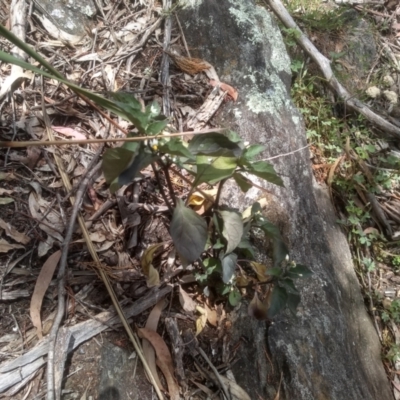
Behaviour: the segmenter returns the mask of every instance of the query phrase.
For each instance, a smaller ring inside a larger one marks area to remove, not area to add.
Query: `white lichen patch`
[[[381,92],[379,88],[375,86],[371,86],[366,90],[366,94],[370,97],[372,98],[376,98],[376,97],[380,96]]]
[[[383,92],[383,93],[386,99],[392,104],[397,104],[398,100],[398,96],[396,92],[387,90]]]

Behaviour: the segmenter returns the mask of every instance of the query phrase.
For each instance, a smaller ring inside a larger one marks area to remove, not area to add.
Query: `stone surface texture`
[[[271,161],[284,181],[285,189],[260,182],[274,194],[269,196],[265,214],[279,225],[288,243],[292,259],[311,268],[314,274],[312,278],[300,282],[302,299],[296,318],[286,312],[275,319],[271,325],[255,321],[249,321],[244,306],[239,311],[233,324],[235,337],[245,336],[249,341],[240,347],[238,354],[241,358],[234,370],[238,383],[254,398],[273,399],[277,391],[268,386],[267,373],[283,377],[280,399],[297,400],[325,399],[330,400],[384,400],[393,399],[380,357],[380,345],[375,331],[366,311],[352,264],[349,248],[344,235],[335,223],[336,217],[325,189],[315,184],[310,166],[308,148],[295,152],[306,145],[306,136],[301,117],[290,99],[290,63],[276,22],[268,11],[258,6],[251,0],[187,0],[186,7],[179,15],[186,39],[194,57],[200,57],[213,64],[221,80],[239,89],[238,102],[225,104],[217,118],[220,124],[235,130],[247,141],[266,145],[263,158],[294,152],[290,155],[277,158]],[[223,195],[233,206],[244,209],[263,194],[254,188],[242,196],[234,185],[230,185]],[[268,350],[275,365],[274,370],[262,358],[264,350]]]

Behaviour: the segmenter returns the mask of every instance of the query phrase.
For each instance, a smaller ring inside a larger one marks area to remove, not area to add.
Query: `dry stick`
[[[285,26],[286,28],[295,30],[299,33],[299,37],[296,37],[296,41],[302,48],[313,60],[318,66],[325,78],[328,84],[338,95],[350,109],[359,113],[378,128],[400,139],[400,129],[387,121],[367,107],[365,104],[358,100],[353,98],[346,89],[342,86],[334,75],[330,65],[330,61],[326,57],[322,55],[314,45],[300,29],[283,5],[280,0],[263,0],[274,12]]]
[[[59,146],[64,145],[79,144],[83,144],[121,142],[129,142],[142,141],[154,139],[158,139],[176,137],[190,135],[197,135],[209,133],[213,133],[223,132],[227,130],[226,128],[216,128],[214,129],[208,129],[197,131],[187,131],[178,133],[174,133],[161,135],[145,136],[125,138],[94,139],[80,140],[66,140],[22,141],[18,142],[8,141],[0,141],[0,148],[7,148],[9,147],[14,148],[18,148],[36,146],[47,146],[52,145]]]
[[[59,280],[58,285],[58,307],[57,312],[49,337],[49,346],[47,366],[47,388],[48,392],[47,397],[49,400],[54,398],[54,352],[56,339],[60,325],[64,315],[65,303],[65,278],[69,244],[71,240],[76,220],[87,184],[95,173],[97,173],[101,166],[99,163],[85,178],[77,191],[69,224],[62,247],[62,252],[57,279]],[[56,397],[57,399],[60,395],[57,390]],[[97,158],[101,155],[98,152]]]

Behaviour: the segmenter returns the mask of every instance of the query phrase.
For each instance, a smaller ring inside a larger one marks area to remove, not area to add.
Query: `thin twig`
[[[73,208],[68,227],[62,247],[62,252],[57,279],[59,280],[58,285],[58,305],[57,312],[49,337],[49,346],[47,366],[47,391],[48,389],[47,400],[54,400],[54,353],[56,340],[59,328],[64,315],[65,305],[65,295],[66,269],[68,253],[68,249],[71,241],[76,219],[78,215],[83,198],[84,193],[91,178],[99,171],[101,164],[99,163],[84,179],[77,191]],[[97,156],[97,159],[100,155],[100,152]]]
[[[92,139],[80,140],[60,140],[26,141],[15,142],[13,141],[0,141],[0,148],[4,147],[5,148],[11,147],[12,148],[17,148],[35,146],[48,146],[52,145],[59,146],[63,145],[80,144],[89,144],[94,143],[98,144],[102,143],[123,142],[129,142],[142,141],[154,139],[158,139],[176,137],[192,135],[197,135],[209,133],[214,133],[223,132],[227,130],[226,128],[216,128],[212,129],[207,129],[196,131],[188,131],[164,135],[142,136],[138,137],[122,138]]]

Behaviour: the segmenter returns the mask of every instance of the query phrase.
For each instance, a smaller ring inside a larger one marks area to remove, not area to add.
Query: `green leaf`
[[[158,102],[157,101],[153,101],[151,104],[151,105],[146,106],[146,115],[147,113],[150,117],[154,118],[159,116],[161,112],[161,108]]]
[[[238,244],[237,248],[244,254],[246,258],[250,259],[254,259],[255,258],[255,254],[254,247],[253,247],[248,239],[242,239],[240,243]]]
[[[265,217],[261,216],[257,218],[257,223],[253,226],[255,226],[261,229],[267,237],[274,239],[277,238],[281,238],[281,235],[279,229],[273,224],[267,221]]]
[[[242,191],[245,193],[250,189],[253,187],[253,186],[250,180],[245,177],[241,174],[237,172],[236,171],[233,175],[233,177],[236,182]]]
[[[195,186],[201,183],[205,182],[210,184],[214,184],[222,180],[230,177],[235,170],[237,166],[237,159],[233,156],[231,152],[226,152],[225,154],[215,157],[211,156],[199,155],[196,157],[197,171],[195,180],[193,184]]]
[[[168,124],[168,120],[166,118],[165,120],[159,121],[154,122],[150,123],[146,129],[146,134],[149,135],[157,135],[163,131],[164,129]]]
[[[295,286],[293,280],[289,278],[284,278],[286,279],[281,279],[279,282],[280,285],[285,288],[289,295],[290,294],[298,294],[299,292]]]
[[[226,135],[232,142],[237,143],[241,145],[242,139],[238,133],[234,131],[230,131],[230,129],[226,134]]]
[[[279,267],[284,260],[285,260],[289,253],[288,249],[286,245],[280,237],[275,237],[273,240],[273,257],[274,267]]]
[[[258,161],[247,165],[247,171],[272,183],[280,186],[284,186],[283,182],[279,176],[276,173],[273,166],[270,164],[266,162],[262,161]]]
[[[251,210],[251,215],[255,215],[262,212],[262,210],[261,206],[259,202],[254,202],[256,203],[253,203]],[[260,222],[262,222],[261,220]]]
[[[104,154],[103,158],[102,167],[103,172],[107,183],[110,184],[131,164],[137,153],[122,147],[107,149]]]
[[[295,315],[296,315],[297,308],[301,300],[301,298],[299,294],[294,294],[288,293],[287,306],[291,312]]]
[[[122,186],[131,182],[135,178],[139,175],[141,170],[149,165],[149,164],[157,159],[152,153],[142,148],[145,146],[141,146],[140,150],[129,166],[119,175],[118,179],[118,183]]]
[[[311,270],[307,267],[303,265],[297,264],[296,265],[296,266],[287,270],[287,276],[289,276],[294,279],[301,278],[307,278],[311,276],[313,274]]]
[[[186,207],[185,206],[181,199],[177,198],[176,208],[174,210],[170,228],[170,233],[177,252],[185,258],[189,263],[192,262],[198,258],[204,250],[208,234],[206,221],[190,208]]]
[[[227,243],[226,254],[230,253],[237,247],[241,240],[243,233],[243,222],[241,216],[238,212],[234,211],[227,210],[217,211],[221,217],[223,221],[223,225],[222,236],[226,239]]]
[[[242,157],[247,161],[253,161],[255,157],[256,156],[260,153],[265,150],[266,147],[262,145],[256,144],[250,146],[244,150],[243,155]]]
[[[234,307],[240,303],[242,297],[240,293],[237,289],[235,289],[229,293],[229,295],[228,299],[230,304]]]
[[[133,94],[125,92],[107,92],[108,95],[116,102],[122,105],[128,106],[130,110],[137,110],[141,111],[142,107],[141,103],[137,100]]]
[[[189,143],[189,150],[192,154],[196,155],[200,154],[205,155],[219,155],[226,152],[226,150],[230,150],[234,157],[240,157],[242,150],[237,143],[232,142],[229,138],[222,134],[218,133],[208,133],[206,134],[198,135],[193,138]]]
[[[203,260],[203,264],[206,270],[206,275],[211,275],[214,271],[216,272],[221,271],[221,262],[219,259],[215,258],[207,258]]]
[[[126,149],[130,151],[135,153],[137,152],[140,145],[140,142],[124,142],[122,146],[121,147]],[[134,137],[138,135],[134,134],[130,134],[132,133],[128,134],[128,137]]]
[[[275,267],[273,268],[268,268],[265,272],[266,275],[272,275],[270,276],[280,277],[282,274],[282,269],[280,268]]]
[[[161,145],[159,145],[159,151],[163,153],[172,154],[172,155],[181,156],[185,157],[189,159],[195,159],[193,155],[190,152],[187,147],[185,147],[181,139],[177,137],[174,137],[167,141]]]
[[[274,286],[272,294],[271,297],[270,306],[268,312],[268,317],[271,318],[278,314],[278,313],[284,309],[287,303],[288,297],[287,291],[285,289],[278,286]]]
[[[231,280],[234,275],[236,269],[237,255],[233,253],[231,253],[222,259],[221,263],[222,265],[222,279],[225,284],[226,284],[231,281]]]

